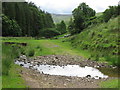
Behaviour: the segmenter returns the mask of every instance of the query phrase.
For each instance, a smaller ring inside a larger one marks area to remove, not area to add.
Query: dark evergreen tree
[[[64,21],[63,20],[58,24],[56,26],[56,30],[60,32],[62,34],[66,33],[67,32],[66,29],[66,25]]]
[[[41,32],[41,30],[43,30],[47,28],[53,28],[54,26],[54,25],[51,15],[48,13],[43,11],[34,4],[35,3],[29,2],[31,3],[23,2],[4,2],[3,5],[2,10],[4,15],[5,14],[10,20],[14,20],[20,27],[22,31],[21,37],[22,36],[26,36],[39,37],[39,36]],[[6,28],[4,26],[3,29],[3,34],[4,32],[6,33],[4,29]],[[5,35],[7,36],[11,36],[9,32],[9,35]],[[3,24],[5,24],[4,22]]]
[[[5,36],[15,36],[13,37],[21,36],[22,32],[21,33],[21,28],[20,27],[15,20],[10,20],[7,16],[3,15],[2,16],[2,31],[3,29],[2,35]]]
[[[74,27],[74,23],[72,17],[69,22],[68,29],[69,33],[73,35],[73,34],[77,32],[75,30]]]

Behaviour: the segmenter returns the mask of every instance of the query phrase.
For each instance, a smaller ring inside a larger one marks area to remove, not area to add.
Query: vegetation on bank
[[[100,83],[100,86],[103,88],[117,88],[115,89],[119,88],[119,81],[120,83],[119,79],[112,79],[114,80],[110,80]]]
[[[118,22],[117,24],[118,20],[118,19],[119,17],[118,17],[114,19],[112,19],[107,23],[102,23],[98,25],[94,25],[88,28],[83,30],[84,31],[79,34],[73,36],[67,41],[70,41],[71,42],[73,47],[78,49],[82,49],[82,50],[90,52],[89,59],[99,61],[106,61],[110,63],[110,64],[117,65],[119,66],[120,64],[118,61],[118,56],[119,54],[118,49],[119,43],[118,41],[119,37],[118,32],[119,34]]]
[[[19,50],[18,46],[14,45],[11,46],[3,44],[2,47],[2,88],[23,88],[27,87],[25,84],[25,83],[23,79],[20,74],[21,67],[17,65],[14,64],[14,59],[18,57],[20,54],[20,48]]]
[[[21,68],[20,66],[13,64],[11,64],[10,70],[8,67],[9,71],[9,75],[2,75],[2,86],[3,90],[5,88],[27,88],[28,87],[25,83],[25,82],[21,76],[20,74]],[[4,69],[3,68],[3,70],[4,70]]]

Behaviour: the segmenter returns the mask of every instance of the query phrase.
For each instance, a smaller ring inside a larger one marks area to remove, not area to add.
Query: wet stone
[[[20,64],[20,66],[25,66],[22,64]]]
[[[88,75],[85,77],[90,78],[91,78],[91,75]]]

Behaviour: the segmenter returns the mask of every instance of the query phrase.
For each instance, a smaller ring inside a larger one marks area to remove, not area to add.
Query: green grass
[[[2,89],[2,76],[0,76],[0,90]]]
[[[2,77],[3,85],[2,83],[2,88],[26,88],[25,82],[24,81],[20,75],[19,73],[21,68],[20,66],[13,64],[12,63],[10,70],[9,71],[9,75],[8,76],[4,75]]]
[[[14,59],[18,57],[20,54],[20,48],[16,45],[9,46],[9,45],[2,44],[2,88],[22,88],[26,87],[25,82],[24,84],[24,79],[23,81],[21,76],[20,78],[20,74],[19,71],[21,67],[14,64]]]
[[[34,56],[47,55],[53,55],[54,54],[59,55],[57,54],[62,55],[68,54],[73,55],[77,55],[82,56],[80,55],[85,56],[81,54],[83,53],[81,52],[85,52],[81,50],[81,51],[76,49],[72,49],[74,48],[72,47],[70,42],[62,42],[66,39],[49,40],[51,39],[37,40],[32,39],[30,40],[22,40],[24,39],[18,40],[14,40],[10,39],[12,40],[3,40],[3,42],[20,42],[18,43],[22,42],[20,43],[24,42],[28,44],[28,46],[26,47],[22,47],[23,49],[23,53],[24,51],[27,56],[30,50],[34,50],[35,52]]]
[[[66,33],[64,34],[53,37],[56,38],[64,37],[64,35],[68,34]]]
[[[89,59],[94,60],[102,62],[108,62],[109,64],[116,65],[120,65],[120,63],[117,62],[118,58],[118,48],[119,42],[118,44],[117,40],[120,39],[118,35],[119,31],[118,24],[118,18],[120,18],[120,17],[118,17],[116,18],[111,19],[108,23],[103,23],[96,25],[94,25],[85,29],[79,34],[73,36],[67,41],[70,41],[71,42],[73,47],[79,50],[81,50],[81,48],[84,52],[85,51],[89,53],[89,57],[87,58],[91,58]]]
[[[103,12],[100,12],[95,14],[97,15],[95,16],[99,16],[103,15]]]
[[[34,38],[30,37],[0,37],[0,40],[4,40],[2,41],[7,40],[29,40]]]
[[[101,83],[100,84],[101,87],[104,88],[118,88],[119,85],[118,80],[119,79],[115,79],[111,80],[108,80]],[[120,87],[119,86],[119,88],[120,88]]]

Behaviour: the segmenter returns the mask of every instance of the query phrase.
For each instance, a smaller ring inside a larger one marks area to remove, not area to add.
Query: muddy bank
[[[114,78],[110,77],[112,78],[100,79],[85,78],[75,77],[70,77],[62,76],[48,75],[40,73],[31,69],[25,68],[24,67],[22,71],[21,69],[21,75],[24,79],[25,80],[27,85],[31,88],[100,88],[99,83],[107,80],[114,79],[116,78]]]

